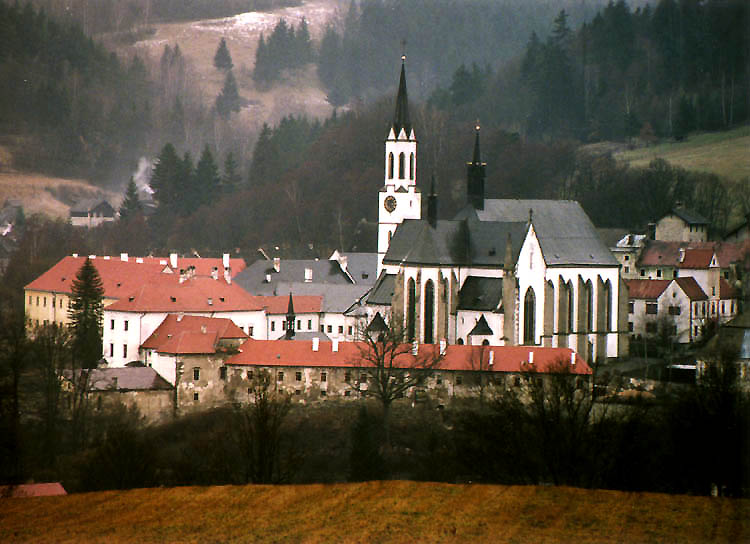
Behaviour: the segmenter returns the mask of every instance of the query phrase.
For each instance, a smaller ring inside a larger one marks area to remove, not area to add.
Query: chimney
[[[110,260],[110,256],[104,256],[103,259],[106,260]]]
[[[180,276],[179,277],[179,283],[181,284],[185,282],[187,278],[186,277],[186,273],[184,269],[180,269],[179,272]]]
[[[177,267],[178,257],[177,253],[170,253],[169,259],[170,261],[170,267],[174,269],[178,268]]]
[[[228,253],[223,253],[222,258],[222,262],[223,266],[225,269],[230,267],[230,254]]]
[[[320,340],[318,337],[314,337],[312,340],[312,351],[314,352],[318,352],[319,350],[319,344]]]
[[[528,363],[531,365],[535,364],[534,363],[534,352],[532,351],[529,352]]]
[[[72,256],[73,258],[77,258],[78,257],[78,253],[73,253]]]
[[[280,272],[280,261],[281,261],[280,257],[274,257],[273,260],[273,267],[275,272]]]
[[[576,355],[575,351],[571,350],[571,354],[570,361],[571,366],[575,366],[576,364]]]
[[[207,303],[209,306],[213,305],[213,299],[210,297],[207,298]]]
[[[440,355],[443,356],[446,354],[447,347],[447,343],[445,339],[444,338],[440,340]]]
[[[89,255],[88,258],[92,260],[96,259],[96,255]]]
[[[412,348],[412,355],[417,356],[418,354],[419,344],[417,340],[416,339],[413,343]]]
[[[271,283],[271,274],[266,274],[265,277],[265,283]]]
[[[494,351],[492,350],[490,350],[489,355],[488,365],[491,367],[494,365]]]
[[[218,280],[218,268],[216,267],[212,267],[211,276],[212,279],[217,280]]]
[[[333,339],[332,342],[332,352],[338,352],[339,350],[339,343],[338,339]]]
[[[138,257],[137,259],[136,257],[136,263],[141,264],[143,264],[143,258]]]
[[[683,263],[685,258],[685,254],[686,252],[684,248],[680,248],[679,251],[679,263]]]
[[[202,334],[206,334],[207,333],[207,329],[205,325],[201,325],[201,329],[200,329]]]
[[[231,284],[231,270],[228,266],[224,268],[224,278],[227,284]]]
[[[305,270],[304,281],[307,283],[312,282],[313,276],[313,272],[312,268],[305,268]]]

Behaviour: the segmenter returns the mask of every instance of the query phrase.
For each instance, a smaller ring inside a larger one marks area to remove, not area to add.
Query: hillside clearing
[[[164,488],[88,493],[60,497],[4,499],[0,511],[0,541],[109,542],[217,542],[270,541],[279,542],[494,542],[710,542],[740,542],[750,537],[750,501],[744,500],[548,487],[461,485],[392,481],[351,484],[284,486],[235,486]]]
[[[750,126],[745,126],[730,131],[694,134],[689,136],[685,141],[663,143],[658,145],[621,152],[614,155],[616,159],[627,162],[632,166],[647,166],[654,158],[663,158],[673,165],[677,165],[689,170],[693,170],[711,172],[735,180],[750,176]]]

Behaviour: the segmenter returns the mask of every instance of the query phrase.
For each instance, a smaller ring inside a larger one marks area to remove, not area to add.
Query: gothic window
[[[416,288],[414,279],[410,278],[407,283],[407,339],[409,342],[413,341],[415,337],[416,319]]]
[[[593,329],[593,289],[590,281],[585,284],[586,306],[585,310],[586,312],[586,317],[587,329],[590,333]]]
[[[388,177],[389,179],[393,179],[394,175],[394,157],[393,153],[389,153],[388,162]]]
[[[613,327],[612,326],[612,291],[609,279],[605,284],[604,288],[605,296],[605,327],[607,331],[611,331]]]
[[[404,179],[405,177],[405,155],[403,152],[399,154],[399,179]]]
[[[568,332],[573,332],[574,314],[574,304],[573,289],[572,284],[568,283],[567,287],[568,307],[568,314],[567,318],[568,324]]]
[[[415,160],[414,153],[411,153],[410,155],[409,176],[409,180],[414,180],[414,172]]]
[[[535,300],[535,295],[532,287],[528,287],[524,300],[524,344],[535,344],[535,311],[536,307]]]
[[[432,280],[428,280],[425,285],[424,304],[424,325],[425,329],[424,334],[424,343],[429,344],[435,343],[433,334],[434,330],[434,308],[435,294],[434,285]]]

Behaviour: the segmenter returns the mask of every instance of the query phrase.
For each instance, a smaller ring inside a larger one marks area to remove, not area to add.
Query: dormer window
[[[171,295],[170,299],[172,302],[176,302],[176,297],[172,296]]]

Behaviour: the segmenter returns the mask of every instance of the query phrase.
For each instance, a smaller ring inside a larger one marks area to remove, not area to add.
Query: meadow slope
[[[57,497],[0,500],[0,542],[311,542],[567,542],[586,543],[607,542],[741,542],[750,539],[750,501],[567,488],[445,484],[393,481],[346,484],[287,486],[236,486],[163,488],[100,492]]]
[[[633,166],[646,166],[655,158],[662,158],[674,165],[680,166],[688,170],[704,171],[714,173],[735,180],[750,176],[750,126],[744,126],[729,131],[692,134],[682,142],[669,142],[649,147],[640,148],[615,154],[615,158],[626,162]]]

